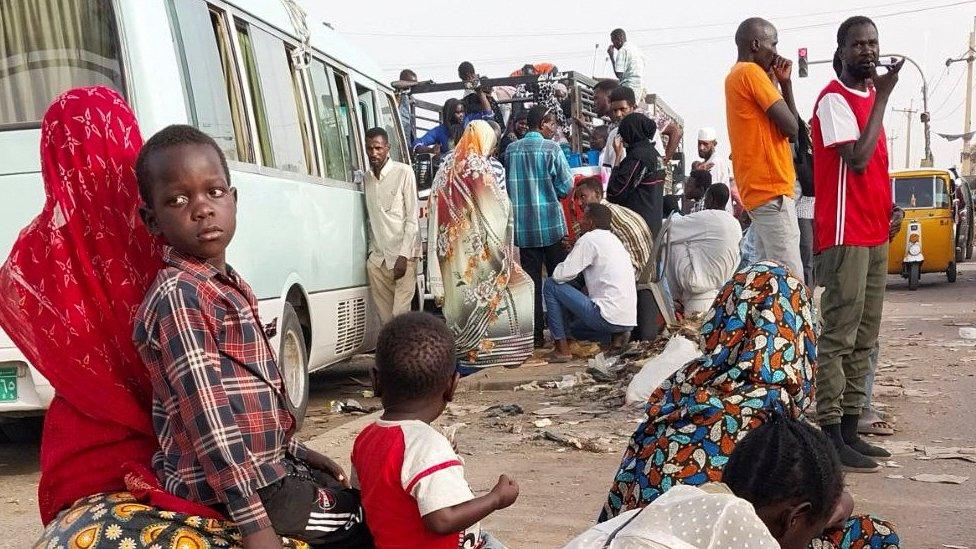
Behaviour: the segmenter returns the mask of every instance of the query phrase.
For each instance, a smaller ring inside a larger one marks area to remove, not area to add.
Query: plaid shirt
[[[286,405],[282,380],[268,341],[258,318],[256,298],[248,285],[229,267],[227,276],[205,262],[186,256],[167,246],[164,252],[165,266],[154,281],[135,319],[134,341],[150,373],[153,389],[153,423],[161,447],[152,460],[153,469],[168,492],[205,505],[224,506],[244,536],[272,525],[257,491],[285,476],[284,460],[287,453],[301,459],[307,455],[304,447],[291,438],[295,422]]]
[[[505,153],[505,165],[507,169],[507,191],[512,202],[515,231],[515,246],[522,248],[545,247],[556,243],[567,234],[567,228],[559,199],[566,196],[572,186],[573,178],[569,165],[558,144],[543,137],[539,132],[534,131],[508,146]]]

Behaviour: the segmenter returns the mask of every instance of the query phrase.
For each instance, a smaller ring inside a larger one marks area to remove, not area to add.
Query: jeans
[[[534,339],[538,345],[544,340],[544,330],[545,326],[542,303],[543,269],[548,273],[552,273],[559,264],[566,259],[567,253],[560,242],[548,246],[536,248],[519,248],[521,265],[534,283]]]
[[[633,327],[616,325],[608,322],[603,318],[597,305],[587,296],[569,284],[554,283],[550,278],[544,285],[543,293],[547,309],[546,313],[552,338],[556,341],[567,339],[566,319],[569,314],[575,319],[568,331],[576,338],[582,340],[602,342],[609,342],[613,334],[630,331]]]
[[[787,196],[780,196],[750,211],[749,214],[752,220],[750,231],[754,232],[757,245],[758,260],[773,260],[784,265],[797,277],[802,277],[804,271],[800,251],[800,232],[794,199]]]
[[[800,232],[800,250],[803,267],[803,276],[805,284],[811,288],[815,288],[815,281],[813,265],[814,227],[813,219],[801,219],[798,220]]]
[[[753,264],[759,260],[757,248],[757,244],[754,230],[750,227],[746,229],[740,242],[740,253],[741,259],[739,269],[740,270]]]

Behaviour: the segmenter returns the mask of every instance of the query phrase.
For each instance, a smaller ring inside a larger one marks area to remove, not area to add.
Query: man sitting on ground
[[[559,264],[545,283],[543,291],[549,328],[555,344],[555,350],[548,360],[552,362],[566,362],[572,359],[568,341],[570,331],[574,337],[590,341],[609,342],[612,350],[621,349],[628,341],[630,332],[637,324],[637,296],[634,272],[629,254],[619,239],[611,232],[612,216],[610,209],[602,204],[592,203],[586,205],[580,224],[583,233],[564,262]],[[585,295],[570,284],[582,272],[589,295]],[[575,320],[568,331],[565,324],[568,315]]]
[[[720,289],[734,273],[740,261],[739,244],[742,234],[739,222],[725,209],[729,199],[729,188],[721,183],[710,185],[702,201],[705,209],[685,216],[672,218],[669,229],[669,245],[665,269],[668,287],[686,314],[699,313],[707,310]]]

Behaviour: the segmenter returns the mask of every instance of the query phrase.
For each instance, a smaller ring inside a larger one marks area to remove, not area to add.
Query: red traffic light
[[[806,58],[808,54],[808,50],[804,47],[805,48],[799,48],[798,53],[799,58]]]
[[[798,53],[798,77],[804,78],[808,76],[808,57],[807,59],[808,52],[807,48],[799,48]]]

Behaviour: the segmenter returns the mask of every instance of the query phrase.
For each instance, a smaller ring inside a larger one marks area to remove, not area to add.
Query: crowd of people
[[[537,104],[508,119],[468,62],[459,66],[459,77],[474,84],[466,98],[446,102],[440,124],[413,143],[443,155],[428,203],[428,270],[444,319],[410,311],[421,254],[416,186],[411,167],[390,158],[390,137],[379,127],[365,133],[369,169],[363,183],[369,218],[368,275],[374,306],[382,322],[373,372],[373,387],[383,403],[383,415],[359,434],[352,454],[353,474],[294,439],[296,425],[254,293],[225,259],[237,225],[237,196],[224,154],[210,136],[192,126],[167,126],[143,144],[135,117],[120,95],[104,86],[68,91],[52,104],[42,121],[41,149],[47,202],[40,216],[22,233],[0,273],[0,324],[57,391],[44,427],[39,503],[46,530],[39,546],[96,546],[103,538],[126,547],[502,547],[478,526],[481,519],[516,502],[520,487],[504,474],[490,492],[476,498],[465,480],[462,461],[446,438],[431,426],[454,396],[460,376],[488,366],[517,367],[551,338],[550,361],[570,360],[572,339],[598,342],[617,353],[658,319],[642,310],[650,277],[664,275],[664,286],[686,314],[703,313],[702,356],[682,367],[655,391],[626,450],[594,533],[603,542],[575,540],[576,547],[602,547],[607,538],[644,524],[648,546],[679,546],[898,547],[898,536],[884,520],[852,515],[853,499],[843,491],[842,471],[874,472],[886,451],[859,438],[858,427],[877,350],[888,241],[900,222],[888,185],[883,113],[902,64],[878,74],[878,27],[866,17],[845,20],[837,31],[836,78],[825,87],[814,107],[810,132],[816,194],[811,227],[802,230],[797,204],[799,132],[807,130],[792,95],[791,62],[776,54],[777,30],[765,19],[747,19],[735,32],[738,60],[724,81],[732,166],[711,127],[698,132],[699,157],[680,204],[667,188],[681,128],[646,116],[642,56],[619,28],[611,33],[611,59],[619,80],[604,80],[595,89],[596,109],[610,121],[600,158],[607,172],[576,180],[556,138],[561,122],[552,104]],[[806,268],[800,242],[806,232],[813,248],[813,272]],[[83,112],[103,112],[100,131],[90,131]],[[816,314],[811,286],[826,287]],[[526,65],[520,73],[555,71],[555,67]],[[417,81],[411,70],[400,81]]]

